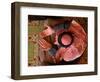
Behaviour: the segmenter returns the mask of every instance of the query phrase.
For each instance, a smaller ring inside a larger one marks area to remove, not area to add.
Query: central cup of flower
[[[70,44],[72,39],[70,35],[63,35],[61,39],[62,44],[65,45],[69,45]]]

